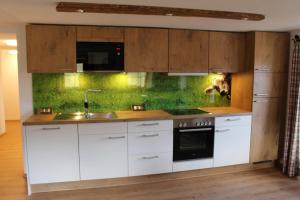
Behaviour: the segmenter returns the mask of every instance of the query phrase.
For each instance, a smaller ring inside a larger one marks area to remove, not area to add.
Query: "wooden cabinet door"
[[[210,32],[209,47],[209,71],[216,72],[240,72],[245,71],[246,67],[245,66],[245,54],[246,46],[245,48],[246,37],[245,33],[240,33],[218,32]]]
[[[252,135],[251,138],[251,162],[257,162],[269,160],[276,160],[278,153],[278,143],[282,122],[282,116],[284,115],[283,110],[284,105],[282,105],[281,98],[254,98],[253,107]]]
[[[79,181],[79,166],[78,143],[78,138],[77,125],[43,125],[39,126],[30,126],[26,127],[26,142],[29,173],[28,175],[31,184],[35,184],[59,182]]]
[[[177,72],[191,73],[195,72],[202,73],[208,73],[208,51],[209,37],[209,33],[204,31],[182,30],[170,29],[169,32],[169,72],[179,73]]]
[[[30,73],[57,73],[72,72],[76,72],[76,28],[72,26],[41,25],[28,25],[26,30],[27,42],[27,71]]]
[[[140,28],[125,28],[125,72],[168,72],[168,29]]]
[[[255,35],[255,71],[260,71],[283,72],[288,72],[289,49],[290,39],[289,33],[285,33],[263,32],[256,32]]]
[[[112,27],[106,27],[88,26],[77,26],[77,41],[96,42],[123,42],[124,40],[124,28]]]
[[[254,89],[253,93],[254,97],[280,97],[285,96],[286,92],[287,80],[287,74],[285,73],[277,73],[259,72],[255,72],[254,75]]]

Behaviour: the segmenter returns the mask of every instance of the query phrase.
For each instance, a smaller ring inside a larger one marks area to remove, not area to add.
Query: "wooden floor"
[[[20,126],[19,121],[6,121],[6,127],[7,131],[5,135],[0,136],[0,200],[27,200],[27,191],[26,182],[24,176],[22,152],[22,141],[21,130]]]
[[[269,200],[300,200],[300,180],[290,179],[281,174],[281,172],[275,169],[263,169],[260,170],[212,176],[208,176],[156,183],[134,185],[97,189],[92,189],[33,194],[30,200]],[[25,182],[22,176],[22,159],[21,148],[20,129],[17,123],[8,122],[8,133],[0,138],[0,200],[23,200],[27,199],[26,194],[26,187]]]

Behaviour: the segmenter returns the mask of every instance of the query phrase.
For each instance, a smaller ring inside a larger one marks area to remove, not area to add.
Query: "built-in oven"
[[[124,43],[116,42],[76,42],[77,64],[77,72],[92,71],[104,71],[108,72],[119,71],[124,71]]]
[[[207,158],[212,158],[214,150],[214,118],[194,118],[190,119],[182,119],[174,120],[174,125],[173,156],[173,160],[176,161],[196,159]]]

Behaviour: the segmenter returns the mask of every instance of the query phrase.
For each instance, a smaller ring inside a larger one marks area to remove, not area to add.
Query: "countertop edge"
[[[121,122],[142,121],[166,120],[182,119],[186,118],[197,117],[219,117],[234,116],[238,115],[241,116],[252,115],[252,112],[248,111],[244,111],[239,109],[237,111],[233,109],[237,109],[235,108],[231,108],[235,111],[230,112],[230,107],[226,108],[229,111],[225,112],[211,112],[207,114],[195,115],[188,115],[174,116],[160,110],[161,114],[164,114],[164,116],[158,116],[160,115],[149,117],[125,117],[113,119],[82,120],[53,120],[54,116],[55,115],[50,115],[46,116],[46,115],[40,117],[49,118],[47,119],[40,120],[36,119],[32,119],[37,116],[39,115],[34,115],[30,117],[22,123],[24,127],[25,126],[42,125],[72,124],[93,123],[104,123]],[[208,108],[202,108],[203,110],[210,111],[210,109]],[[217,108],[212,108],[215,109],[219,109]]]

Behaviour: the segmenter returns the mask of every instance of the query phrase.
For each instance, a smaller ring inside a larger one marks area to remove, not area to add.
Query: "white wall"
[[[4,107],[3,92],[1,76],[1,70],[0,73],[0,135],[4,133],[5,133],[6,129],[5,128],[5,116]]]
[[[2,82],[3,86],[2,85],[3,90],[4,104],[5,116],[5,120],[18,120],[20,119],[19,98],[19,90],[18,73],[17,54],[12,54],[7,50],[1,50],[0,53],[0,65]]]
[[[23,121],[33,114],[33,110],[32,89],[32,77],[30,73],[27,73],[27,64],[26,43],[26,25],[24,24],[22,25],[18,25],[16,29],[17,38],[18,46],[18,59],[19,79],[19,83],[20,105],[20,109],[21,121]]]

